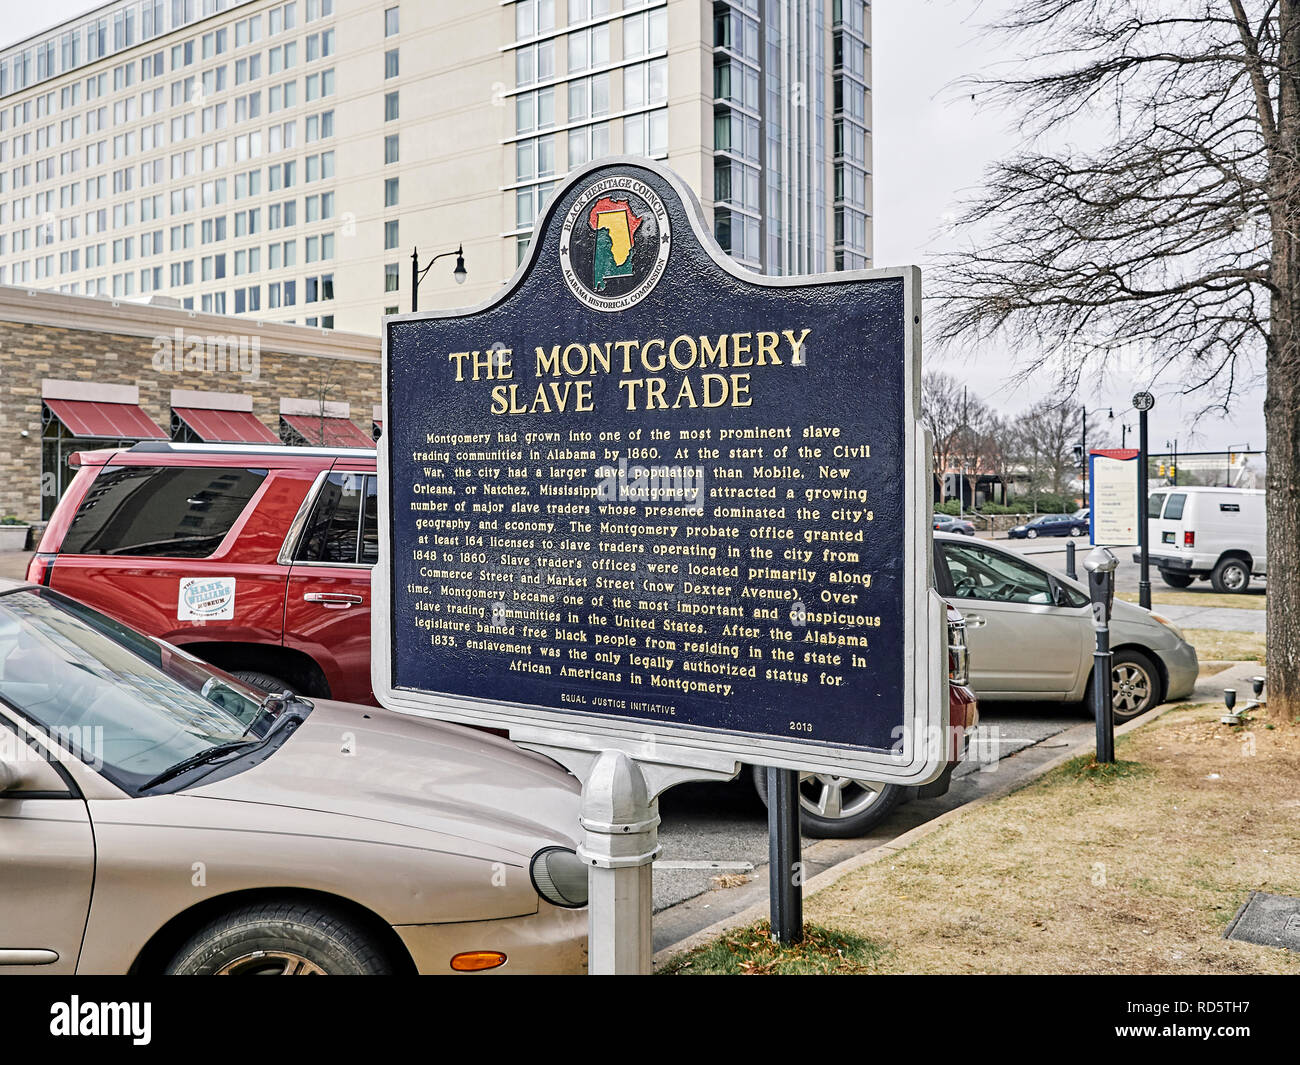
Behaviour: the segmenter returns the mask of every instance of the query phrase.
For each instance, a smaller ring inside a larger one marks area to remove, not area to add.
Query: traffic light
[[[1158,476],[1164,476],[1166,472],[1166,468],[1163,463],[1159,463],[1157,468],[1158,470]]]
[[[1168,467],[1169,476],[1174,477],[1176,474],[1176,467],[1172,464]]]

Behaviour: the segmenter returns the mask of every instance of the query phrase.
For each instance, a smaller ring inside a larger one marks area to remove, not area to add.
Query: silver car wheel
[[[1246,578],[1244,569],[1237,566],[1230,566],[1224,568],[1222,575],[1222,581],[1225,587],[1231,591],[1238,591],[1247,585]]]
[[[1146,670],[1131,662],[1124,662],[1112,668],[1112,706],[1115,713],[1126,718],[1136,715],[1152,697],[1152,681]]]
[[[1031,529],[1026,531],[1025,536],[1030,539],[1037,538],[1038,534],[1037,530]]]
[[[238,976],[259,975],[326,975],[325,970],[309,959],[296,953],[285,951],[264,951],[258,950],[233,960],[222,967],[215,975],[234,975]]]
[[[850,817],[860,813],[876,803],[882,794],[878,783],[825,774],[802,774],[800,788],[800,805],[804,810],[825,818],[837,818]]]

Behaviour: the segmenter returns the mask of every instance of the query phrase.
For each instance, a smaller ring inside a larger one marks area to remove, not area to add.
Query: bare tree
[[[1167,369],[1183,377],[1185,390],[1226,409],[1242,386],[1266,375],[1269,597],[1267,623],[1271,713],[1288,721],[1300,714],[1300,573],[1290,562],[1300,555],[1300,157],[1300,0],[1020,0],[989,32],[1012,40],[1034,64],[1020,73],[975,82],[974,91],[1010,108],[1027,136],[1024,150],[990,168],[984,190],[968,205],[959,224],[973,239],[944,264],[936,291],[940,339],[971,341],[1001,333],[1025,350],[1067,352],[1053,361],[1070,385],[1107,364],[1115,340],[1147,350],[1153,379]],[[1070,145],[1066,139],[1076,119],[1107,127],[1092,151]]]
[[[1061,402],[1051,398],[1045,398],[1032,406],[1020,419],[1023,432],[1035,442],[1039,465],[1043,478],[1043,486],[1056,496],[1068,494],[1070,478],[1076,473],[1074,446],[1080,442],[1082,427],[1080,407],[1071,401]]]
[[[933,471],[942,493],[945,473],[954,465],[963,437],[965,391],[952,376],[939,372],[931,371],[924,374],[922,384],[922,421],[934,437]]]

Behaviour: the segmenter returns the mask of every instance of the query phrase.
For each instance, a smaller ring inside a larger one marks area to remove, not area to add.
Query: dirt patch
[[[1300,728],[1257,721],[1239,729],[1217,723],[1218,709],[1203,706],[1171,713],[1119,740],[1117,755],[1129,767],[1118,771],[1090,772],[1087,758],[1068,764],[1014,795],[975,809],[891,858],[855,871],[807,902],[807,919],[876,944],[881,952],[869,966],[873,972],[1115,973],[1300,973],[1300,957],[1287,951],[1222,940],[1223,930],[1251,889],[1300,895]]]

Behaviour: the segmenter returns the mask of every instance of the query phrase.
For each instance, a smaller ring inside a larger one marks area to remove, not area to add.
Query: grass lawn
[[[1198,658],[1202,661],[1220,660],[1265,662],[1265,633],[1258,633],[1182,628],[1183,635],[1196,649]]]
[[[1220,594],[1212,591],[1178,590],[1153,587],[1151,595],[1152,606],[1171,605],[1209,608],[1218,607],[1264,611],[1268,605],[1264,593]],[[1137,592],[1117,592],[1115,597],[1135,604],[1140,600]]]
[[[772,945],[761,925],[739,930],[675,962],[669,969],[682,974],[719,972],[942,973],[1300,973],[1300,954],[1221,939],[1224,928],[1252,889],[1300,895],[1300,726],[1255,721],[1241,728],[1219,725],[1217,708],[1179,709],[1118,740],[1116,767],[1097,767],[1085,756],[1009,796],[972,809],[906,849],[848,874],[805,902],[805,917],[815,929],[811,947],[784,951]]]

